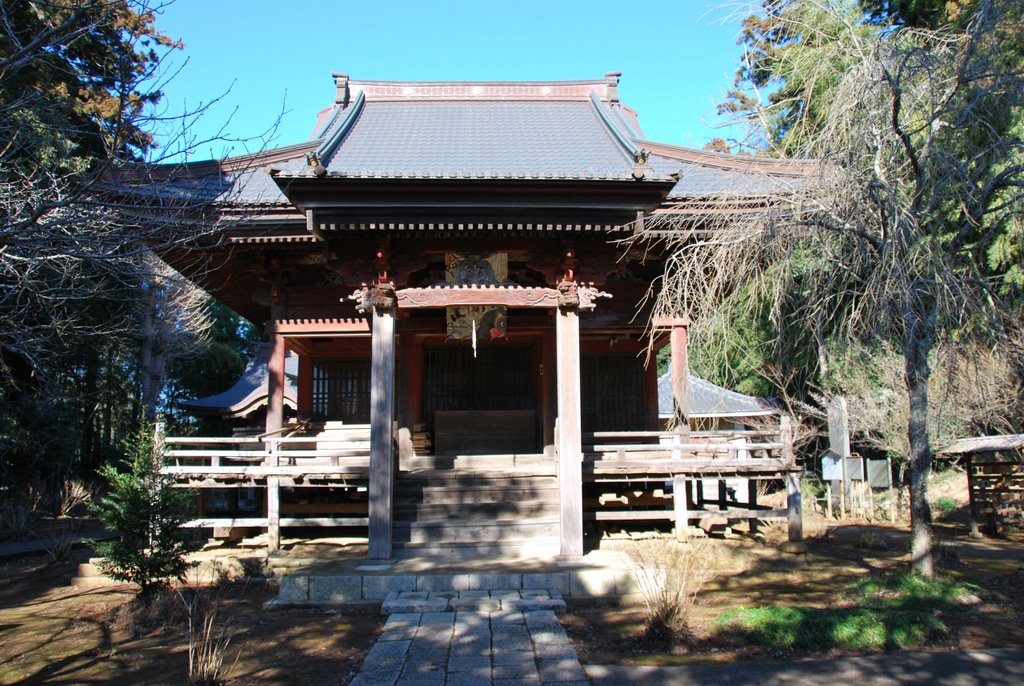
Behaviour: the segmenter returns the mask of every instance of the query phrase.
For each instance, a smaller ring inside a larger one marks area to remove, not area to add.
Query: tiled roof
[[[1006,435],[983,436],[959,439],[937,452],[947,455],[1019,450],[1024,449],[1024,434],[1010,434]]]
[[[691,417],[746,417],[770,414],[776,411],[772,403],[766,399],[749,396],[723,388],[701,378],[691,374],[689,378],[691,394]],[[659,415],[664,417],[673,415],[674,405],[670,367],[668,371],[658,378],[658,395]]]
[[[496,101],[429,101],[395,102],[367,102],[355,123],[325,165],[329,173],[363,177],[631,179],[633,161],[600,119],[592,102]]]
[[[241,376],[232,387],[218,394],[181,403],[185,408],[197,412],[217,413],[229,416],[241,416],[266,404],[268,389],[269,344],[258,344]],[[294,408],[297,397],[298,356],[290,352],[285,360],[285,389],[284,394],[286,403]]]
[[[687,149],[643,139],[634,111],[617,101],[618,72],[611,72],[602,80],[551,82],[410,82],[350,81],[346,75],[336,74],[337,101],[319,111],[309,141],[249,156],[180,167],[155,187],[135,186],[139,192],[195,201],[248,204],[290,204],[284,192],[288,178],[314,176],[305,156],[314,151],[329,176],[367,178],[633,180],[636,153],[643,148],[650,152],[643,179],[666,181],[679,177],[667,200],[671,203],[697,198],[735,197],[752,198],[791,193],[813,183],[814,172],[809,165]],[[277,183],[265,170],[274,168]]]
[[[119,187],[129,188],[138,196],[153,196],[165,201],[242,204],[249,205],[287,205],[291,204],[266,170],[266,165],[272,162],[275,168],[296,171],[306,168],[306,148],[302,146],[286,146],[246,155],[220,160],[191,163],[156,165],[145,168],[133,168],[122,170],[117,180]]]
[[[731,167],[723,163],[713,166],[691,161],[676,159],[652,153],[648,159],[648,165],[659,174],[679,173],[679,181],[669,193],[668,199],[702,198],[727,195],[745,197],[787,194],[806,187],[813,179],[808,175],[780,174],[758,168],[742,169]]]

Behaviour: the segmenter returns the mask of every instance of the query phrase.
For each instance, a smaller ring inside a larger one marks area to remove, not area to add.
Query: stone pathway
[[[471,611],[484,612],[512,611],[525,612],[540,610],[549,610],[559,614],[565,612],[566,604],[560,592],[544,590],[480,590],[476,591],[422,591],[392,592],[383,600],[381,608],[382,614],[389,615],[396,613],[415,613]]]
[[[589,686],[589,682],[579,662],[578,657],[556,615],[550,610],[521,611],[500,610],[491,612],[482,611],[391,613],[383,632],[364,660],[361,670],[350,686],[523,686],[530,685]]]

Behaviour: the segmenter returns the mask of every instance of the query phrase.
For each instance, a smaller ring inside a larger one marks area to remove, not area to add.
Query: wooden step
[[[405,458],[401,462],[401,471],[414,471],[440,469],[462,470],[467,469],[493,470],[502,469],[527,469],[544,473],[553,473],[555,466],[554,458],[539,454],[509,454],[505,455],[463,455],[449,456],[417,455]]]
[[[444,522],[415,522],[395,521],[393,529],[394,542],[421,544],[431,543],[446,544],[497,544],[514,541],[529,541],[541,538],[557,538],[559,533],[559,522],[557,516],[536,518],[496,519],[487,521],[477,520],[455,520]]]
[[[553,502],[545,500],[534,500],[509,503],[449,503],[432,505],[416,504],[395,504],[395,521],[438,522],[456,520],[477,520],[485,522],[490,519],[501,518],[509,519],[553,516],[558,514],[557,501]]]
[[[415,472],[399,475],[395,482],[395,488],[418,489],[416,488],[447,489],[485,489],[518,488],[558,488],[558,480],[553,476],[535,476],[511,472],[503,472],[495,474],[486,474],[478,472],[465,472],[459,475],[451,474],[444,470],[438,472]]]
[[[554,488],[514,488],[502,489],[498,488],[480,489],[427,488],[420,490],[396,490],[393,505],[397,508],[404,507],[460,505],[469,506],[497,506],[508,503],[544,501],[558,503],[558,490]]]

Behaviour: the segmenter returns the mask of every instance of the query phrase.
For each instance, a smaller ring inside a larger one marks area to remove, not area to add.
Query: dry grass
[[[670,637],[687,636],[689,614],[701,590],[715,575],[713,564],[716,552],[713,542],[705,538],[693,538],[680,542],[666,537],[631,541],[626,551],[639,572],[636,576],[644,603],[648,633]]]

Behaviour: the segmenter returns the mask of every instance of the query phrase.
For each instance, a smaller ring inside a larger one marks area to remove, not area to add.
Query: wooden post
[[[966,456],[966,471],[969,502],[969,536],[973,538],[979,538],[981,537],[975,489],[973,473],[974,467],[972,457],[969,453]]]
[[[827,412],[830,450],[840,458],[841,487],[840,494],[840,518],[845,519],[847,508],[852,509],[852,494],[851,483],[848,473],[848,460],[851,456],[848,413],[847,404],[845,398],[837,396],[829,400]]]
[[[688,330],[689,320],[687,316],[673,321],[670,340],[671,353],[672,385],[675,413],[674,419],[677,428],[684,436],[688,436],[690,430],[691,398],[689,379],[688,352]]]
[[[267,546],[269,551],[277,551],[280,547],[280,497],[279,478],[267,478],[267,501],[268,541]],[[274,467],[279,466],[279,445],[276,437],[270,437],[267,444],[269,449],[268,466]]]
[[[748,509],[752,510],[757,509],[758,503],[758,480],[751,478],[747,478],[748,502]],[[749,533],[753,535],[758,533],[759,520],[755,517],[748,519]]]
[[[802,506],[800,484],[800,473],[795,471],[786,472],[787,499],[788,513],[788,534],[790,543],[801,543],[803,540],[802,529]]]
[[[372,339],[371,366],[371,447],[369,485],[368,558],[375,560],[386,560],[392,557],[392,507],[395,470],[393,444],[394,386],[395,364],[395,313],[392,299],[389,307],[386,297],[373,302],[371,331]]]
[[[285,366],[286,351],[284,337],[279,334],[271,334],[268,364],[268,399],[265,426],[267,432],[274,431],[283,427]],[[268,520],[267,533],[267,547],[271,552],[280,549],[280,496],[279,479],[271,477],[266,479],[267,516]],[[279,466],[277,444],[275,437],[269,437],[267,445],[269,449],[267,463],[270,467]]]
[[[560,515],[560,558],[567,560],[582,558],[583,553],[582,498],[582,453],[580,391],[580,353],[578,305],[559,306],[556,320],[558,419],[558,472]]]
[[[675,535],[678,540],[685,540],[689,534],[688,489],[688,482],[684,475],[677,474],[673,476],[673,504],[675,527]]]

